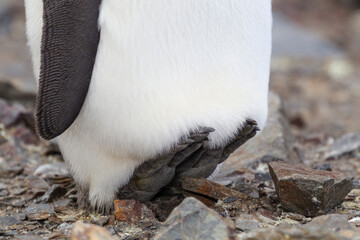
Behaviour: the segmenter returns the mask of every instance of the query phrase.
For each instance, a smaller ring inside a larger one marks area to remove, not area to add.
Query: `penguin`
[[[184,176],[207,178],[213,174],[219,164],[226,160],[232,152],[254,136],[265,124],[267,116],[268,85],[270,68],[272,19],[271,10],[271,0],[209,0],[205,1],[183,0],[90,0],[25,0],[27,37],[32,59],[35,78],[38,84],[38,91],[35,114],[37,131],[40,137],[48,140],[53,139],[57,142],[79,188],[78,197],[79,207],[87,207],[102,212],[111,211],[114,199],[120,198],[147,201],[154,197],[160,190]]]

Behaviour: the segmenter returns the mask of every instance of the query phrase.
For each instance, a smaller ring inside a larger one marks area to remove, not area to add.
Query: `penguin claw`
[[[196,142],[198,142],[206,139],[210,133],[215,131],[215,129],[210,127],[200,127],[200,128],[190,133],[189,139],[191,139],[195,141]]]

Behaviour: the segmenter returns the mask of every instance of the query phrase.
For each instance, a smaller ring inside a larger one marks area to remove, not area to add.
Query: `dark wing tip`
[[[85,100],[89,86],[95,61],[100,35],[98,28],[98,19],[101,0],[84,1],[82,0],[60,0],[54,1],[48,0],[44,0],[43,31],[41,49],[41,64],[39,86],[36,108],[36,123],[38,134],[45,139],[52,139],[62,134],[74,122],[80,111]]]

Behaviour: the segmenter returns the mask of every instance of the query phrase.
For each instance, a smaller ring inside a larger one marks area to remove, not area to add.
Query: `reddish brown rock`
[[[150,209],[147,208],[147,206],[135,200],[115,200],[114,204],[115,208],[115,215],[117,220],[123,222],[125,222],[129,224],[135,224],[139,223],[139,221],[146,218],[147,219],[154,219],[155,217],[153,213]]]
[[[191,193],[200,194],[201,196],[205,196],[211,199],[218,200],[223,200],[227,201],[227,199],[238,199],[240,198],[246,200],[252,198],[245,194],[229,188],[217,183],[210,181],[206,179],[191,178],[187,177],[188,178],[183,178],[181,182],[182,189],[186,191]]]
[[[352,190],[352,178],[338,172],[333,172],[309,169],[290,165],[280,162],[274,162],[269,164],[269,170],[276,187],[276,191],[283,208],[287,210],[307,216],[315,216],[325,214],[338,205],[342,203],[347,194]]]
[[[114,238],[110,235],[106,229],[95,225],[90,224],[86,224],[80,221],[79,221],[74,224],[74,225],[71,231],[71,233],[70,240],[113,240]]]

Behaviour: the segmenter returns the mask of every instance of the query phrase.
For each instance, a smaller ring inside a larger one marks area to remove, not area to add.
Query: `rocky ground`
[[[210,180],[189,178],[182,181],[182,196],[160,196],[144,205],[135,201],[116,201],[114,214],[105,216],[78,210],[76,204],[76,188],[56,145],[39,140],[34,132],[32,110],[35,88],[31,80],[31,73],[24,40],[23,25],[24,19],[21,0],[3,0],[0,4],[0,143],[0,239],[68,239],[127,239],[323,239],[360,239],[360,67],[356,30],[358,15],[356,1],[343,1],[340,7],[338,1],[317,1],[315,8],[308,4],[314,1],[294,0],[275,0],[274,54],[270,87],[268,124],[261,134],[243,146],[227,160],[218,174]],[[294,40],[281,40],[292,35]],[[318,13],[325,8],[327,13]],[[305,48],[315,50],[307,52]]]

